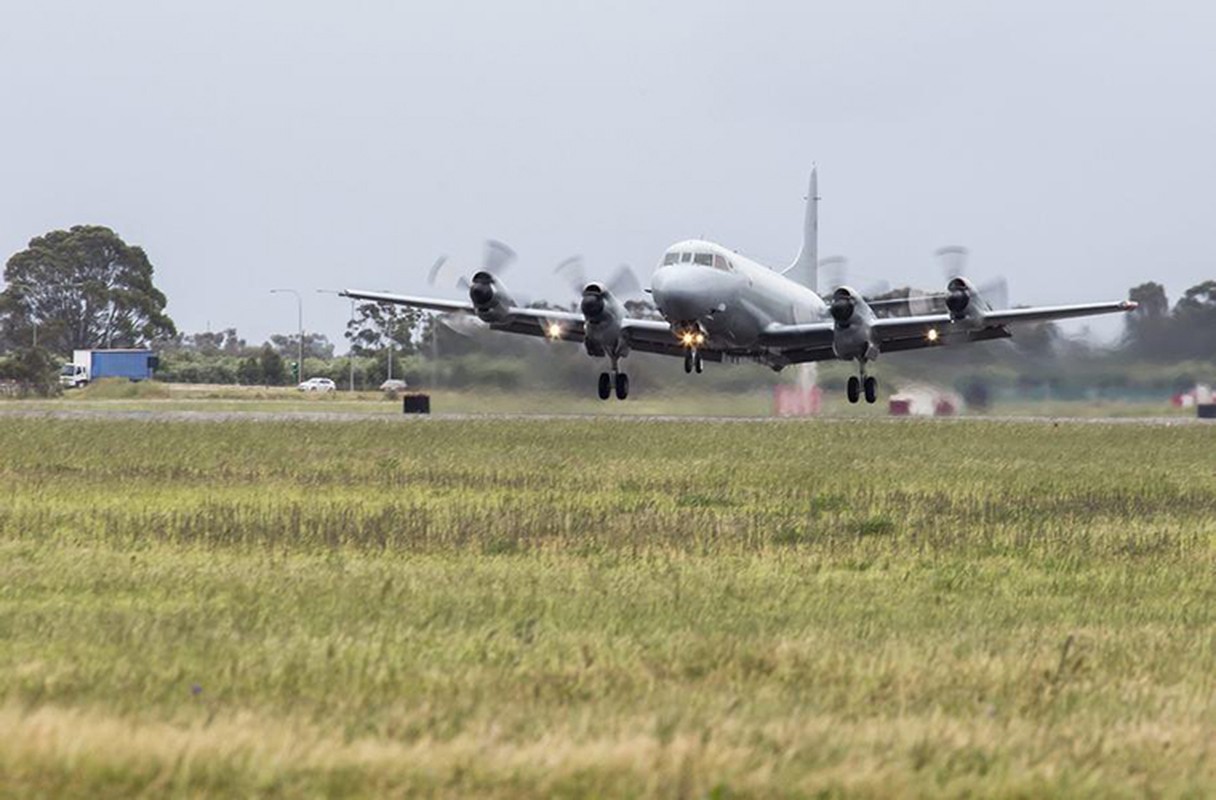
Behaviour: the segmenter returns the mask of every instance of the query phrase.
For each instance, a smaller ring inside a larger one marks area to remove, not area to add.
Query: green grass
[[[765,797],[784,796],[1206,796],[1216,788],[1216,765],[1209,756],[1216,722],[1216,430],[1203,426],[890,422],[682,423],[600,419],[567,421],[155,422],[0,418],[0,796],[306,795]]]

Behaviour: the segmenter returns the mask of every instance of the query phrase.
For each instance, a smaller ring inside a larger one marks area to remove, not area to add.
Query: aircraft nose
[[[667,319],[683,321],[697,320],[713,312],[723,301],[723,278],[727,277],[709,267],[687,264],[665,266],[654,274],[652,281],[652,292],[656,305]]]

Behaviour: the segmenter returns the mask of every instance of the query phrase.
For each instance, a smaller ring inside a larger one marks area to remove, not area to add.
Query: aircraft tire
[[[859,399],[861,391],[860,380],[857,376],[850,376],[847,383],[847,393],[848,401],[852,404],[856,404]]]
[[[598,389],[598,393],[601,400],[606,400],[611,396],[613,387],[612,384],[612,376],[607,372],[602,372],[599,377]]]
[[[701,374],[703,371],[703,362],[701,357],[699,353],[694,357],[694,369],[697,374]]]
[[[686,353],[684,361],[684,371],[687,373],[691,373],[693,369],[693,358],[691,353]]]
[[[864,393],[867,404],[875,404],[877,397],[877,383],[875,378],[871,376],[867,376],[864,382]]]
[[[621,372],[616,375],[615,384],[615,389],[616,397],[620,400],[624,400],[628,397],[629,389],[629,379],[627,373]]]

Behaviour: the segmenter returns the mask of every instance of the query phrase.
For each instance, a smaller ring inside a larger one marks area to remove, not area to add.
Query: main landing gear
[[[626,399],[629,392],[629,379],[626,373],[613,370],[613,372],[604,372],[599,375],[598,391],[600,399],[605,400],[609,399],[615,389],[616,397],[620,400]]]
[[[695,370],[696,374],[701,374],[703,370],[703,364],[700,352],[690,349],[685,352],[684,367],[686,373],[691,373]]]
[[[875,403],[877,398],[877,383],[874,377],[865,375],[863,370],[861,376],[850,376],[847,385],[847,394],[849,402],[853,404],[857,403],[864,391],[865,400],[869,404]]]

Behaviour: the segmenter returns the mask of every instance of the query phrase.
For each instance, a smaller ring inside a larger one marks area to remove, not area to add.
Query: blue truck
[[[133,381],[149,380],[158,365],[158,357],[149,349],[98,349],[96,350],[75,350],[72,362],[63,366],[60,375],[60,385],[69,388],[82,387],[91,381],[106,378],[126,378]]]

